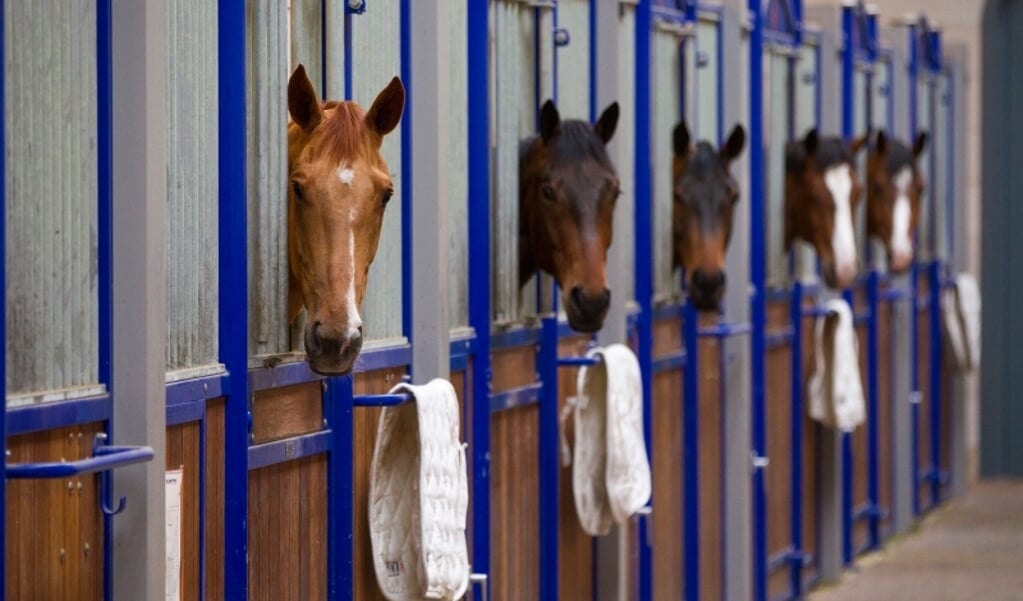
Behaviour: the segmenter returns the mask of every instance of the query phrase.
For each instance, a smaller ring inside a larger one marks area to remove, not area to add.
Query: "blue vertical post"
[[[868,471],[868,497],[871,505],[868,520],[868,542],[870,549],[880,544],[879,524],[880,519],[879,472],[879,400],[880,390],[878,374],[879,360],[879,323],[878,314],[880,306],[879,297],[879,273],[873,265],[867,279],[867,290],[869,313],[867,338],[868,388],[867,435]]]
[[[489,77],[488,2],[470,1],[467,8],[468,64],[468,242],[470,250],[468,259],[469,281],[469,319],[475,334],[475,347],[472,366],[472,392],[470,437],[472,458],[472,567],[476,573],[490,573],[490,417],[489,401],[491,368],[490,345],[491,302],[490,273],[491,250],[490,239],[490,224]]]
[[[640,365],[643,395],[643,422],[645,443],[652,465],[654,452],[652,433],[652,355],[653,351],[652,318],[653,279],[652,274],[653,247],[651,238],[652,226],[651,166],[650,161],[651,135],[650,112],[651,105],[650,38],[652,23],[651,0],[641,0],[636,9],[635,28],[635,95],[634,172],[635,176],[634,225],[635,296],[641,308],[636,322],[638,343],[637,352]],[[653,598],[651,534],[649,519],[641,519],[639,523],[640,589],[640,601],[648,601]]]
[[[755,454],[762,457],[766,454],[765,391],[765,344],[766,324],[764,215],[763,142],[763,66],[762,61],[763,37],[762,0],[749,0],[748,7],[753,26],[749,36],[750,56],[750,118],[749,123],[751,223],[750,274],[752,287],[751,312],[752,449]],[[767,601],[766,491],[763,469],[755,469],[753,476],[753,595],[754,601]]]
[[[351,598],[353,587],[353,546],[352,542],[353,522],[353,417],[352,412],[353,376],[332,377],[324,383],[323,404],[325,421],[331,432],[331,441],[328,478],[328,555],[327,559],[328,581],[328,601],[339,601]]]
[[[919,283],[919,260],[914,258],[910,271],[910,293],[909,298],[910,340],[911,426],[911,460],[912,506],[914,515],[920,514],[919,483],[919,404],[920,400],[919,373],[919,346],[917,300]],[[907,28],[909,41],[909,102],[910,138],[914,139],[918,132],[917,115],[918,111],[917,102],[917,79],[919,71],[919,55],[917,41],[917,25],[911,25]],[[914,247],[919,249],[919,233],[914,231]]]
[[[557,356],[558,348],[558,324],[556,314],[542,318],[540,347],[537,357],[537,369],[542,385],[539,403],[539,482],[539,523],[540,533],[539,572],[540,600],[545,601],[557,601],[559,594],[559,521],[560,497],[559,424]]]
[[[803,352],[803,321],[802,308],[804,300],[803,283],[797,279],[793,286],[790,313],[793,335],[791,346],[791,427],[792,460],[791,473],[791,503],[790,510],[792,557],[789,562],[789,582],[791,594],[794,598],[800,598],[802,593],[803,539],[803,474],[802,470],[804,426],[803,391],[804,387],[802,362]]]
[[[929,321],[930,431],[931,462],[930,479],[930,494],[932,506],[940,502],[943,476],[941,465],[941,448],[942,414],[941,410],[942,344],[940,300],[942,289],[942,260],[937,243],[938,221],[938,205],[941,201],[936,193],[936,186],[930,186],[930,196],[932,201],[930,226],[931,230],[932,260],[929,269],[930,280],[928,314]],[[928,34],[927,38],[929,54],[928,65],[933,75],[939,76],[941,67],[941,33],[935,31]],[[938,139],[933,133],[940,125],[936,119],[939,88],[936,79],[931,80],[927,101],[930,106],[929,114],[931,119],[929,126],[934,141]],[[931,178],[937,178],[943,169],[949,169],[949,165],[937,165],[938,152],[933,149],[929,154]]]
[[[687,301],[684,308],[683,335],[686,357],[683,380],[683,451],[684,489],[683,501],[684,519],[684,583],[685,598],[690,601],[698,601],[700,594],[700,566],[699,445],[699,343],[697,334],[699,319],[698,313],[692,303]]]
[[[248,561],[247,552],[249,400],[247,370],[248,312],[247,308],[246,169],[246,4],[244,0],[219,0],[218,40],[219,179],[219,342],[220,356],[231,378],[226,404],[225,439],[224,598],[230,601],[244,601],[248,595]]]
[[[6,109],[4,100],[5,96],[5,73],[0,70],[0,265],[3,269],[0,273],[0,332],[0,348],[6,349],[6,196]],[[0,468],[0,482],[5,483],[0,492],[0,541],[6,541],[6,460]],[[0,548],[0,601],[6,601],[6,542]],[[6,65],[5,57],[4,20],[5,9],[4,2],[0,0],[0,65]],[[6,399],[6,351],[0,361],[0,384],[4,399]],[[6,449],[6,409],[0,412],[0,448]]]
[[[842,93],[841,116],[841,127],[843,138],[848,141],[853,137],[855,104],[854,89],[854,73],[855,49],[852,43],[853,36],[854,18],[852,7],[847,6],[842,8],[842,34],[843,48],[841,56],[841,85]],[[843,562],[847,564],[852,561],[852,505],[853,459],[851,434],[844,431],[841,435],[842,455],[842,539]],[[855,314],[855,299],[851,289],[843,290],[843,296]]]
[[[401,190],[402,290],[401,294],[402,304],[402,331],[407,340],[412,341],[412,313],[413,309],[412,290],[412,205],[414,193],[412,184],[412,169],[413,155],[412,151],[413,97],[415,92],[412,88],[411,65],[411,24],[409,0],[400,0],[400,72],[406,95],[406,105],[401,121],[401,176],[403,184]]]

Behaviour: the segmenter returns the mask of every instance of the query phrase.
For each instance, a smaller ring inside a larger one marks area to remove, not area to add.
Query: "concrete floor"
[[[966,496],[952,500],[923,519],[915,531],[890,541],[884,550],[862,557],[856,568],[845,575],[838,584],[822,587],[809,596],[809,601],[1023,601],[1023,480],[1010,481],[987,481],[975,484]]]

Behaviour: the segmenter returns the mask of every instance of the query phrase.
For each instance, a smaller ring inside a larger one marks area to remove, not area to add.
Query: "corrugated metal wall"
[[[622,54],[619,63],[619,85],[618,100],[621,110],[614,140],[619,149],[627,149],[622,155],[630,158],[626,162],[616,165],[622,193],[615,208],[615,231],[614,244],[623,255],[623,265],[634,265],[635,248],[634,239],[635,174],[631,151],[635,146],[635,46],[636,34],[634,6],[623,4],[621,8],[619,30],[619,48]],[[635,273],[633,269],[625,280],[628,287],[621,292],[628,299],[635,300]],[[620,294],[616,289],[612,294]]]
[[[652,150],[651,167],[653,174],[653,233],[654,259],[653,272],[655,301],[663,301],[678,297],[682,288],[672,269],[672,224],[673,188],[672,165],[673,150],[672,137],[674,129],[681,118],[682,103],[680,79],[682,72],[680,49],[681,41],[678,32],[670,29],[655,28],[652,44],[652,81],[653,89]]]
[[[448,147],[449,178],[448,219],[449,247],[448,258],[449,284],[448,307],[450,328],[455,329],[468,327],[468,88],[468,37],[462,33],[467,31],[467,2],[454,2],[448,8],[449,29],[453,34],[449,40],[451,109],[448,118],[450,143]]]
[[[949,239],[950,235],[949,196],[953,192],[949,188],[948,171],[951,167],[950,154],[953,150],[949,143],[949,121],[951,117],[948,101],[951,93],[951,77],[943,72],[937,81],[934,102],[934,127],[930,143],[934,148],[936,170],[931,185],[934,190],[935,201],[933,214],[937,224],[934,230],[934,237],[935,258],[949,259]]]
[[[7,347],[7,395],[18,397],[30,392],[92,385],[98,380],[97,131],[96,3],[84,0],[63,0],[59,2],[4,2],[5,85],[6,221],[8,248],[18,250],[7,255]]]
[[[930,74],[921,72],[917,84],[917,132],[926,131],[930,137],[925,150],[918,160],[917,164],[925,183],[924,193],[921,199],[918,223],[918,236],[917,261],[929,261],[934,257],[931,229],[931,220],[934,209],[936,185],[931,168],[932,154],[934,146],[934,136],[932,104],[932,80]],[[912,140],[907,140],[907,144],[912,144]]]
[[[887,136],[891,137],[896,135],[892,128],[893,124],[889,123],[889,107],[891,93],[890,86],[892,66],[890,62],[880,61],[875,64],[873,80],[871,82],[872,89],[871,94],[872,102],[870,131],[884,131]],[[867,242],[872,245],[871,252],[871,266],[880,271],[888,272],[887,258],[883,242],[876,237]],[[865,184],[865,190],[869,190],[869,185]],[[866,203],[866,192],[863,201]]]
[[[716,147],[720,145],[718,128],[719,120],[718,76],[719,58],[717,50],[718,42],[718,22],[702,17],[697,24],[697,36],[696,40],[697,54],[695,62],[696,66],[696,96],[693,134],[697,139],[707,140]],[[724,135],[728,135],[732,125],[726,123]]]
[[[562,119],[594,120],[605,107],[601,106],[596,107],[597,115],[590,115],[590,19],[589,0],[559,0],[557,8],[558,28],[566,30],[570,37],[570,43],[557,49],[557,73],[558,105]]]
[[[370,270],[368,285],[361,312],[368,341],[400,341],[403,335],[402,312],[402,250],[403,244],[401,228],[402,211],[401,200],[405,190],[402,175],[401,147],[402,134],[400,126],[385,137],[382,152],[394,183],[395,199],[387,208],[377,253]],[[352,17],[353,89],[350,94],[367,111],[377,95],[393,77],[401,73],[400,50],[400,0],[377,0],[370,3],[364,14]]]
[[[765,168],[764,176],[766,197],[765,217],[767,221],[766,252],[766,281],[769,286],[784,286],[788,280],[788,257],[784,247],[784,175],[785,171],[784,148],[789,135],[789,123],[787,106],[789,70],[789,58],[782,53],[768,52],[764,54],[764,110],[767,117],[764,123],[764,139],[767,145],[764,152]],[[796,132],[796,137],[800,139],[806,134],[805,130]]]
[[[857,255],[859,259],[859,266],[861,271],[869,265],[868,239],[866,224],[866,199],[867,187],[866,172],[867,150],[863,149],[854,159],[860,175],[861,193],[859,205],[853,215],[853,225],[855,234]],[[858,65],[854,72],[853,85],[853,139],[867,133],[869,126],[867,119],[868,95],[870,91],[868,85],[868,68],[864,65]]]
[[[167,69],[167,186],[167,370],[216,365],[218,358],[218,170],[217,5],[204,0],[180,0],[167,3],[168,64]]]
[[[288,69],[288,13],[286,0],[248,0],[249,33],[247,42],[248,70],[247,142],[249,281],[249,343],[251,355],[261,355],[285,352],[290,349],[287,322],[287,284],[288,280],[286,206],[287,159],[286,136],[287,111],[286,96],[286,83],[290,73]],[[319,72],[315,71],[310,74],[315,78]]]
[[[816,106],[816,96],[819,83],[817,75],[818,52],[817,47],[804,40],[804,44],[799,50],[794,84],[795,90],[794,132],[798,138],[817,125]],[[794,248],[794,275],[806,284],[818,281],[816,251],[810,244],[797,243]]]

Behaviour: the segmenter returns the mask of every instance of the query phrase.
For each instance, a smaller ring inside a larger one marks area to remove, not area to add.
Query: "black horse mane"
[[[852,154],[842,139],[837,136],[820,138],[814,156],[818,166],[822,171],[840,164],[853,164]],[[792,173],[801,172],[805,167],[807,156],[806,149],[802,140],[789,142],[786,146],[786,171]]]

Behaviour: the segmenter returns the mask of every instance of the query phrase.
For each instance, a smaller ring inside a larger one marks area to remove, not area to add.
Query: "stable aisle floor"
[[[966,496],[952,500],[923,519],[914,532],[890,541],[884,550],[861,558],[857,569],[845,575],[838,584],[821,588],[809,597],[809,601],[1023,601],[1023,480],[996,480],[977,483]]]

